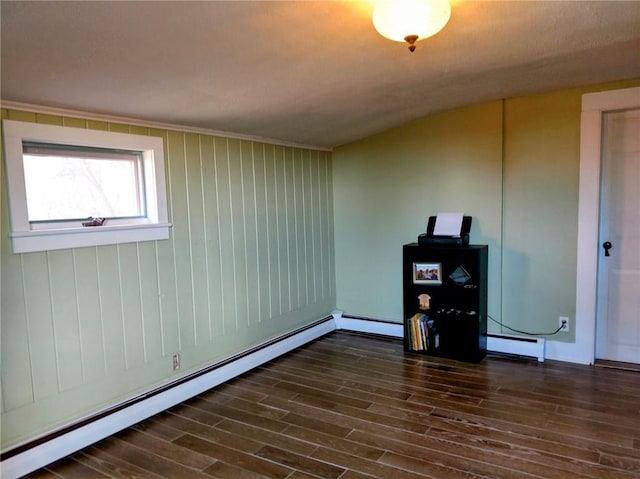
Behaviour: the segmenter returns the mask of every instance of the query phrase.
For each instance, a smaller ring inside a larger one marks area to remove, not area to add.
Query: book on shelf
[[[433,328],[434,322],[428,318],[424,313],[417,313],[408,320],[407,332],[409,336],[408,341],[411,349],[415,351],[425,351],[432,347],[438,347],[438,341],[437,334]]]

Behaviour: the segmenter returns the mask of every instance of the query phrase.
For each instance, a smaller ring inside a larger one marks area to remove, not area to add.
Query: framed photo
[[[413,280],[414,284],[427,284],[438,285],[442,284],[442,263],[419,262],[421,263],[413,263]]]

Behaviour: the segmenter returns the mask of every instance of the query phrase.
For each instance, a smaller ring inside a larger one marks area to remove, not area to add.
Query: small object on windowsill
[[[106,219],[104,218],[97,218],[89,217],[88,220],[90,221],[83,222],[82,225],[84,227],[90,227],[101,226],[105,223]]]

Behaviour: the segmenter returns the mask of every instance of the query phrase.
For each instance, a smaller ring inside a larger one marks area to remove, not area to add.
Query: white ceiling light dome
[[[415,42],[434,35],[444,28],[451,16],[451,7],[448,0],[380,0],[375,7],[373,14],[373,24],[377,31],[383,36],[393,41],[408,42],[410,51],[415,51]]]

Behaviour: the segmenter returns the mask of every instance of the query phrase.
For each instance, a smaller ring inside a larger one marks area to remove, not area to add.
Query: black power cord
[[[563,321],[562,325],[557,329],[553,332],[547,333],[535,333],[518,330],[508,326],[499,321],[496,320],[489,315],[488,314],[488,318],[498,324],[502,327],[514,332],[527,335],[536,336],[547,336],[554,335],[558,333],[564,328],[565,322]]]

